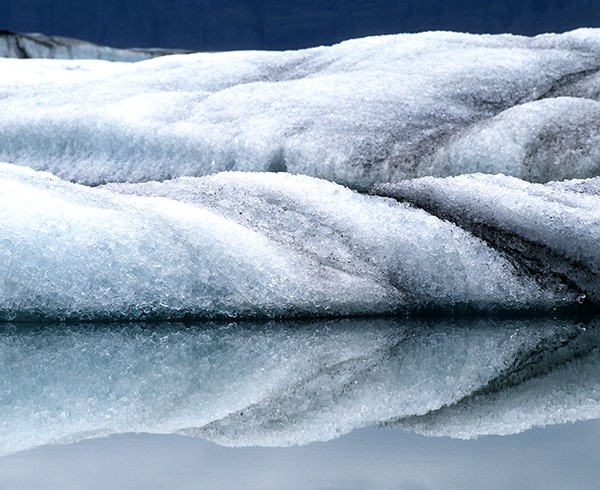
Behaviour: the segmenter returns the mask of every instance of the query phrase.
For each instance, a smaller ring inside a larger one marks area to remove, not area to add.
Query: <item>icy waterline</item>
[[[0,82],[0,160],[49,171],[67,180],[88,184],[164,180],[180,176],[200,176],[227,170],[258,171],[283,171],[314,176],[366,191],[375,183],[429,175],[444,176],[478,172],[510,174],[533,182],[597,176],[600,172],[599,134],[600,30],[582,29],[559,35],[548,34],[531,38],[507,35],[473,35],[443,32],[374,37],[348,41],[334,46],[283,52],[233,52],[171,56],[134,63],[111,63],[94,60],[0,60],[0,70],[5,74]]]
[[[161,183],[116,184],[95,188],[64,182],[52,175],[2,163],[0,173],[0,318],[4,321],[43,319],[75,320],[346,316],[408,313],[422,310],[439,311],[553,310],[583,306],[596,310],[600,302],[597,274],[600,260],[597,244],[600,225],[600,197],[596,180],[549,185],[531,184],[510,177],[478,175],[457,178],[414,180],[380,192],[396,197],[396,189],[427,184],[448,212],[439,216],[386,197],[364,195],[324,180],[281,173],[224,173],[201,178],[185,178]],[[485,227],[486,233],[479,233],[468,220]]]
[[[62,444],[114,434],[136,432],[191,435],[229,446],[288,446],[335,439],[358,428],[378,426],[398,427],[432,436],[471,438],[489,434],[513,434],[535,427],[600,417],[599,334],[598,318],[559,320],[545,319],[522,320],[420,321],[396,320],[344,320],[315,322],[202,324],[8,325],[0,326],[0,367],[4,373],[0,391],[0,455],[5,455],[46,444]]]

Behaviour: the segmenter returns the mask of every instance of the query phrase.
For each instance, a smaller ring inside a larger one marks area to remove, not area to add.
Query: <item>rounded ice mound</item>
[[[569,289],[549,288],[513,265],[512,259],[461,228],[394,200],[362,194],[323,180],[287,174],[228,173],[202,178],[187,178],[165,183],[111,185],[104,188],[92,188],[65,182],[53,176],[14,165],[0,165],[0,316],[5,320],[39,318],[69,319],[221,317],[272,317],[381,314],[433,308],[546,308],[572,304],[578,296]]]
[[[394,182],[410,177],[456,174],[455,164],[463,171],[505,172],[528,177],[513,160],[493,157],[498,145],[468,145],[475,134],[484,134],[488,125],[506,127],[505,136],[536,133],[529,126],[542,124],[532,107],[503,116],[503,111],[555,95],[596,74],[600,68],[600,30],[586,30],[560,35],[548,35],[531,38],[505,35],[483,36],[441,32],[366,38],[348,41],[335,46],[285,52],[237,52],[171,56],[128,65],[118,70],[106,69],[107,62],[88,66],[89,75],[61,89],[38,75],[32,78],[31,73],[47,69],[33,60],[10,66],[9,82],[0,80],[0,159],[51,172],[63,178],[80,183],[135,182],[212,174],[223,170],[280,171],[310,175],[366,191],[375,182]],[[568,152],[558,160],[573,161],[574,166],[548,166],[541,156],[528,162],[531,177],[538,180],[593,176],[598,169],[590,163],[582,171],[570,156],[577,148],[552,144],[547,149]],[[550,111],[547,117],[563,129],[587,124],[596,108],[586,107],[581,123],[574,118],[575,107],[562,118],[562,112],[551,105],[533,107]],[[589,124],[587,134],[590,148],[594,147],[596,124]],[[53,69],[49,79],[58,77]]]
[[[600,175],[600,102],[588,99],[568,97],[557,97],[526,103],[508,109],[482,123],[475,125],[435,154],[433,166],[435,174],[458,175],[477,169],[481,172],[496,173],[500,170],[504,173],[532,182],[580,178]]]

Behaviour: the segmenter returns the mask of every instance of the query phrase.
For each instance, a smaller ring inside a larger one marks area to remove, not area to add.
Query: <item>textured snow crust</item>
[[[223,170],[278,171],[305,174],[366,190],[375,182],[394,182],[408,177],[454,175],[466,172],[501,172],[534,181],[590,177],[598,174],[598,71],[600,67],[600,31],[590,29],[535,37],[471,35],[444,32],[374,37],[349,41],[334,46],[287,52],[235,52],[170,56],[129,64],[86,62],[79,66],[86,71],[56,91],[55,81],[74,66],[63,61],[32,60],[16,65],[13,60],[0,60],[0,70],[11,74],[0,82],[0,160],[50,171],[62,178],[80,183],[135,182],[212,174]]]
[[[536,320],[439,322],[370,319],[290,323],[171,324],[0,326],[0,367],[4,375],[0,391],[0,454],[8,454],[45,444],[65,443],[126,432],[177,433],[203,437],[223,445],[289,446],[333,439],[358,428],[376,425],[397,426],[429,434],[466,438],[482,435],[515,433],[536,426],[600,417],[599,334],[597,321]]]

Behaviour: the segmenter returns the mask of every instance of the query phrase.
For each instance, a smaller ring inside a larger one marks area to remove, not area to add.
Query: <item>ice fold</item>
[[[69,183],[47,174],[4,163],[0,167],[0,314],[3,320],[50,319],[136,319],[202,317],[276,317],[384,314],[428,310],[546,309],[576,304],[581,291],[547,286],[534,275],[524,274],[512,258],[465,230],[420,210],[387,198],[361,194],[328,181],[282,173],[224,173],[202,178],[184,178],[164,183],[120,184],[94,188]],[[596,249],[580,241],[583,252],[594,262]],[[567,220],[564,232],[576,233]]]
[[[441,218],[449,221],[479,237],[496,250],[505,254],[522,273],[535,278],[545,287],[555,290],[569,290],[578,295],[580,302],[598,304],[600,261],[597,244],[600,238],[600,197],[598,193],[598,178],[564,183],[532,184],[513,177],[498,175],[473,174],[441,179],[427,177],[394,184],[382,184],[375,187],[373,192],[378,195],[389,196],[411,204]]]

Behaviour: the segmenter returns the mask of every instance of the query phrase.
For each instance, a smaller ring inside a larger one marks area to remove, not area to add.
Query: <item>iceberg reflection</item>
[[[45,444],[63,443],[126,432],[173,433],[196,435],[223,445],[289,446],[334,439],[357,428],[382,425],[400,427],[426,434],[468,438],[486,434],[510,434],[538,426],[600,417],[599,325],[597,318],[565,319],[353,319],[303,322],[158,324],[6,325],[0,327],[0,367],[4,374],[0,386],[0,454],[7,454]]]

